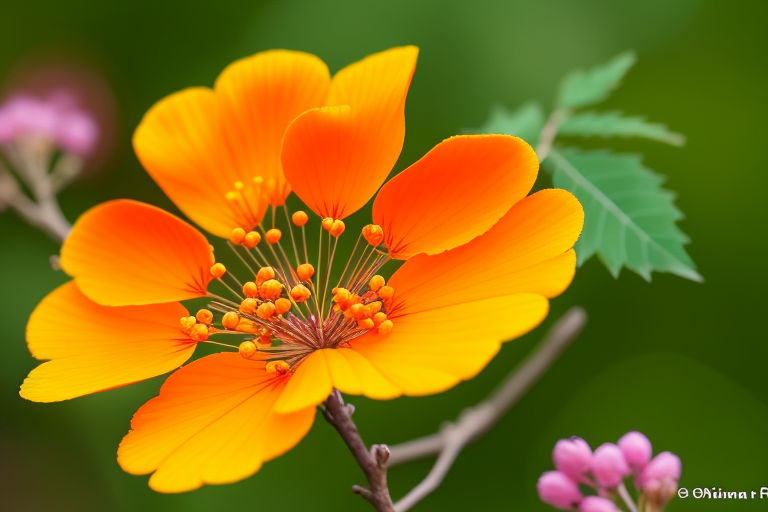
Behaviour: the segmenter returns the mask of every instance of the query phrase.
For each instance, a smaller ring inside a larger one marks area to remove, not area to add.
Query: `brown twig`
[[[345,404],[339,391],[335,389],[325,402],[324,414],[326,419],[339,433],[345,442],[363,471],[368,482],[368,487],[358,486],[353,486],[353,491],[368,500],[375,509],[380,512],[395,512],[388,488],[387,481],[387,464],[389,457],[389,449],[384,445],[374,445],[368,450],[360,435],[354,422],[351,417],[353,410],[352,404]]]
[[[390,465],[394,465],[433,454],[438,454],[437,460],[427,476],[403,498],[395,504],[395,511],[405,512],[432,492],[440,485],[458,455],[466,445],[488,431],[517,401],[551,365],[568,345],[577,337],[586,323],[587,315],[581,307],[574,307],[567,312],[550,330],[544,340],[526,360],[521,366],[514,370],[498,389],[488,399],[473,407],[465,410],[456,422],[445,424],[438,433],[391,447],[390,453]]]

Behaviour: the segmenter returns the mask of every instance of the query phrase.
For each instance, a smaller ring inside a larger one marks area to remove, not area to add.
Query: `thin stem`
[[[363,471],[368,482],[368,487],[354,486],[353,491],[368,500],[375,509],[380,512],[396,512],[388,490],[386,469],[389,451],[385,445],[374,445],[368,450],[359,433],[356,426],[351,417],[352,407],[344,403],[343,399],[338,390],[334,390],[325,402],[324,417],[339,433]]]
[[[618,486],[617,491],[622,500],[629,510],[629,512],[638,512],[637,506],[634,502],[629,493],[624,483],[623,482]]]
[[[31,225],[41,229],[59,243],[63,242],[71,229],[71,225],[62,212],[56,197],[56,190],[51,182],[49,175],[44,172],[27,172],[23,175],[35,197],[35,200],[30,199],[23,191],[11,173],[0,163],[0,207],[5,204],[15,211],[21,218]]]

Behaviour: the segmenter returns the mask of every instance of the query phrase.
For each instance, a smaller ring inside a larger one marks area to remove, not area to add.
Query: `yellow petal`
[[[273,407],[284,389],[287,378],[266,373],[263,361],[247,360],[234,353],[220,353],[200,359],[178,370],[166,381],[157,397],[149,401],[136,412],[131,424],[132,430],[125,436],[118,450],[118,461],[125,471],[135,474],[154,473],[150,479],[150,487],[161,492],[183,492],[208,484],[230,483],[251,476],[267,461],[292,448],[304,437],[313,423],[315,412],[314,405],[287,415],[278,414]]]
[[[27,328],[27,340],[30,351],[37,359],[51,359],[33,370],[22,384],[20,395],[26,399],[41,402],[59,401],[136,382],[168,372],[183,364],[193,353],[195,346],[179,329],[179,319],[189,313],[178,303],[138,306],[112,307],[98,305],[84,296],[72,281],[56,289],[43,300],[31,315]]]

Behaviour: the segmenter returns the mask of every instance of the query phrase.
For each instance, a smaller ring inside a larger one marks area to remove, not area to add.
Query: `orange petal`
[[[283,391],[288,378],[265,373],[263,361],[247,360],[234,353],[220,353],[200,359],[180,369],[168,378],[157,396],[140,408],[133,417],[130,430],[118,448],[118,461],[124,470],[133,474],[154,473],[148,482],[154,490],[162,492],[180,492],[195,489],[204,484],[230,483],[248,477],[257,471],[263,463],[282,454],[294,446],[306,435],[314,420],[315,406],[309,407],[288,415],[275,413],[274,405]]]
[[[468,242],[489,229],[518,201],[528,193],[537,178],[538,161],[532,148],[520,138],[504,135],[469,135],[449,138],[437,145],[421,159],[385,184],[377,196],[373,208],[373,221],[383,227],[387,247],[391,256],[398,259],[407,259],[419,253],[436,254]]]
[[[326,399],[332,390],[332,384],[325,361],[319,351],[315,351],[303,359],[287,383],[285,389],[275,405],[275,411],[282,413],[289,413],[301,410],[307,407],[313,407]]]
[[[328,107],[309,110],[291,123],[283,139],[282,159],[285,175],[296,194],[320,217],[345,218],[361,208],[372,196],[391,170],[401,152],[404,136],[404,108],[406,96],[415,67],[418,50],[411,46],[391,49],[368,57],[341,70],[333,79],[327,102]]]
[[[133,200],[113,200],[94,207],[80,217],[62,246],[61,261],[63,269],[73,277],[84,294],[98,303],[113,306],[136,305],[176,301],[203,296],[211,278],[209,270],[212,263],[212,251],[205,237],[193,227],[159,208]]]
[[[49,294],[32,313],[27,328],[27,341],[31,354],[38,359],[51,359],[34,369],[24,381],[19,394],[26,399],[41,402],[59,401],[132,383],[165,373],[183,364],[192,354],[196,346],[179,329],[179,318],[188,314],[185,308],[177,303],[137,306],[111,307],[98,305],[84,296],[73,282],[68,282]]]
[[[159,102],[149,110],[135,132],[133,142],[136,153],[151,176],[186,215],[212,234],[227,237],[235,226],[250,229],[260,222],[268,203],[282,204],[289,192],[280,164],[281,141],[287,125],[303,111],[322,104],[328,92],[330,79],[326,65],[314,55],[284,50],[272,50],[239,60],[227,67],[216,81],[215,91],[203,87],[191,88],[169,96]],[[253,181],[256,175],[264,179],[260,186]],[[244,184],[233,196],[236,182]]]
[[[134,149],[143,166],[154,180],[185,215],[209,232],[219,236],[228,236],[234,227],[251,228],[259,222],[267,206],[266,198],[253,197],[250,193],[248,204],[243,206],[244,201],[228,200],[226,195],[235,189],[235,182],[240,181],[249,185],[251,191],[253,169],[247,177],[241,176],[233,162],[233,158],[224,140],[216,95],[211,89],[199,87],[187,89],[169,96],[158,102],[147,112],[134,133],[133,142]]]
[[[520,293],[533,293],[548,297],[556,296],[569,285],[574,275],[575,257],[572,248],[583,226],[583,210],[576,198],[567,191],[556,189],[540,191],[518,202],[500,221],[484,234],[467,244],[437,255],[419,255],[406,262],[396,271],[387,283],[395,289],[394,302],[389,314],[399,315],[476,300]]]
[[[271,204],[282,205],[291,191],[283,174],[280,156],[282,139],[286,128],[294,118],[308,109],[322,105],[328,93],[330,82],[330,75],[326,64],[314,55],[286,50],[271,50],[237,61],[226,68],[219,76],[215,85],[216,93],[220,101],[222,126],[237,169],[241,170],[242,180],[249,179],[256,173],[264,178]]]
[[[423,395],[441,392],[475,375],[482,370],[499,350],[501,342],[522,335],[537,326],[546,316],[549,302],[542,296],[533,294],[516,294],[437,308],[393,318],[395,328],[387,335],[368,334],[352,342],[351,349],[340,349],[336,352],[353,351],[361,355],[366,364],[352,363],[355,369],[371,366],[381,375],[377,382],[372,379],[354,381],[347,376],[348,372],[339,370],[339,365],[332,366],[332,376],[334,383],[341,391],[358,392],[374,398],[394,387],[407,395]]]

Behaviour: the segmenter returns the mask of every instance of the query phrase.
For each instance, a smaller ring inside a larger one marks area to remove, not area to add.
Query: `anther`
[[[375,327],[380,327],[381,323],[387,320],[387,315],[382,312],[378,312],[373,315],[372,319]]]
[[[199,322],[206,325],[211,325],[213,318],[213,314],[210,310],[206,309],[199,309],[195,317],[198,323]]]
[[[248,340],[242,342],[239,346],[239,353],[242,357],[246,359],[250,359],[257,351],[256,344],[252,341]]]
[[[306,225],[309,219],[309,218],[306,212],[300,210],[293,213],[291,217],[293,224],[300,227]]]
[[[265,237],[266,241],[271,245],[273,245],[279,242],[281,238],[282,234],[280,230],[276,228],[272,228],[266,232]]]
[[[180,324],[184,332],[188,333],[193,328],[196,323],[196,318],[193,316],[186,316],[180,318]]]
[[[258,283],[262,283],[275,277],[275,272],[273,268],[269,266],[265,266],[260,268],[257,273],[256,279]]]
[[[329,231],[330,234],[334,237],[338,237],[344,232],[345,228],[345,224],[342,220],[334,220]]]
[[[330,231],[334,221],[334,219],[330,217],[326,217],[322,219],[321,224],[322,228],[326,231]]]
[[[226,272],[227,271],[225,266],[221,263],[215,263],[211,266],[210,271],[211,275],[215,278],[221,278]]]
[[[374,275],[369,282],[369,289],[373,291],[377,291],[385,285],[385,279],[380,275]]]
[[[333,292],[333,302],[340,303],[348,301],[350,297],[350,293],[347,289],[343,288],[335,288]]]
[[[293,299],[297,303],[303,303],[309,298],[311,294],[308,288],[301,284],[298,284],[291,289],[290,294]]]
[[[251,315],[255,313],[259,305],[257,299],[253,298],[245,298],[241,303],[239,307],[240,312],[245,313],[243,314]]]
[[[229,311],[223,315],[222,319],[222,323],[223,327],[227,329],[232,330],[236,329],[240,321],[240,318],[237,312]]]
[[[391,298],[394,294],[394,290],[392,287],[388,286],[383,286],[378,290],[378,294],[382,299],[387,300]]]
[[[362,329],[370,329],[374,328],[374,321],[369,318],[365,318],[358,321],[358,326]]]
[[[275,308],[275,312],[279,315],[281,315],[289,311],[291,307],[291,301],[286,298],[278,298],[274,304]]]
[[[251,231],[244,235],[243,245],[248,248],[254,248],[259,244],[261,240],[261,235],[257,232]]]
[[[259,288],[259,292],[262,298],[266,300],[271,300],[273,301],[279,298],[281,294],[283,289],[283,285],[278,281],[274,279],[269,279],[262,284]]]
[[[230,233],[229,241],[235,245],[239,245],[242,242],[246,235],[246,231],[242,228],[238,227],[233,229],[231,235]]]
[[[363,227],[362,232],[363,236],[369,244],[375,247],[376,246],[380,245],[383,240],[384,236],[383,230],[380,225],[373,224],[369,224]]]
[[[265,371],[268,373],[275,373],[281,375],[287,373],[290,369],[290,365],[286,362],[282,360],[275,361],[271,361],[265,364]]]
[[[390,320],[385,320],[380,324],[378,326],[378,333],[384,335],[388,334],[393,329],[394,325],[392,321]]]
[[[254,282],[250,281],[243,284],[243,293],[245,297],[254,298],[258,297],[259,293],[259,286]]]
[[[315,271],[313,266],[308,263],[304,263],[297,266],[296,271],[297,275],[301,281],[309,281],[313,276]]]
[[[204,341],[208,339],[209,331],[207,326],[203,324],[198,323],[193,326],[190,332],[190,336],[193,340],[198,341]]]
[[[260,318],[266,320],[270,319],[275,313],[275,305],[270,302],[265,302],[258,306],[256,311],[256,315]]]

